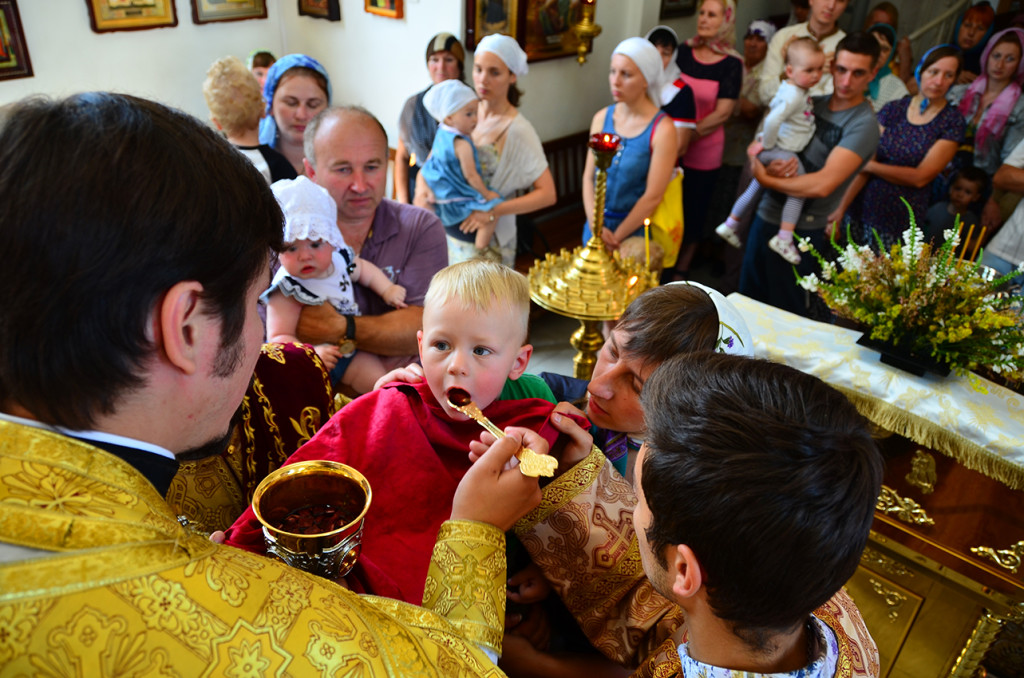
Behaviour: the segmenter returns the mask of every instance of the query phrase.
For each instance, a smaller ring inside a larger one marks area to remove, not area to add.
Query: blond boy
[[[218,130],[222,131],[227,139],[257,167],[269,183],[284,179],[293,179],[297,176],[294,169],[284,156],[269,146],[259,143],[258,132],[259,122],[265,115],[265,104],[260,86],[256,78],[238,58],[230,56],[219,59],[212,64],[203,85],[203,94],[211,114],[211,121]]]
[[[359,398],[342,408],[310,441],[291,456],[288,463],[318,458],[346,463],[358,469],[370,482],[374,496],[366,517],[362,555],[348,582],[358,590],[420,603],[434,539],[442,522],[450,515],[455,487],[469,466],[469,445],[483,433],[478,424],[447,405],[447,393],[455,387],[465,389],[488,418],[511,435],[522,436],[522,428],[534,430],[553,444],[559,435],[547,420],[555,405],[542,399],[496,400],[507,378],[517,379],[526,369],[533,347],[526,343],[529,303],[528,285],[524,276],[500,264],[474,259],[442,269],[433,278],[424,301],[423,328],[417,335],[425,380],[417,384],[392,383]],[[229,543],[258,553],[266,552],[260,526],[250,509],[237,520],[227,535]]]

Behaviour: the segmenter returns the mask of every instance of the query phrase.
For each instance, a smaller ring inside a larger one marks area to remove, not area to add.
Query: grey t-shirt
[[[1024,261],[1024,200],[1022,200],[1011,215],[988,244],[986,251],[1012,264],[1017,265]],[[1005,164],[1020,169],[1024,168],[1024,141],[1020,141],[1012,150],[1006,159]]]
[[[869,103],[865,100],[856,106],[837,112],[832,111],[827,107],[832,95],[814,97],[815,132],[810,142],[799,155],[807,174],[819,171],[825,164],[833,148],[840,147],[853,151],[863,159],[857,171],[851,173],[828,197],[805,200],[797,226],[798,230],[821,230],[827,226],[827,217],[838,207],[849,184],[873,155],[878,145],[880,134],[876,117]],[[759,204],[758,215],[767,222],[773,224],[781,224],[781,215],[786,196],[778,191],[767,191]]]

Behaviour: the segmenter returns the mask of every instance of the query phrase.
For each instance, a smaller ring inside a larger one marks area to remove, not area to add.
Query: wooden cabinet
[[[1024,566],[1012,573],[1013,557],[997,553],[1004,565],[971,548],[987,547],[996,553],[1024,539],[1024,494],[905,438],[893,435],[879,441],[888,461],[884,487],[868,548],[863,553],[860,567],[847,586],[879,648],[882,678],[918,678],[926,676],[974,676],[1004,625],[1024,620]],[[1014,662],[1012,650],[1000,666],[1001,676],[1024,676],[1024,662]],[[1015,653],[1024,658],[1024,647]]]

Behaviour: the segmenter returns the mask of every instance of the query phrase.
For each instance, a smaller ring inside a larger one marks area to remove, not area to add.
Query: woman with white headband
[[[483,181],[506,199],[488,212],[475,212],[462,223],[461,231],[470,233],[489,223],[496,223],[493,245],[498,247],[505,265],[514,266],[516,247],[516,215],[529,213],[554,204],[557,199],[556,189],[540,139],[533,127],[517,109],[522,92],[517,87],[518,78],[528,73],[527,55],[514,39],[504,35],[492,34],[481,39],[474,53],[473,84],[480,101],[477,126],[471,137],[477,149]],[[422,206],[434,200],[423,181],[418,180],[415,203]],[[526,190],[525,194],[516,197],[516,193]],[[475,256],[475,248],[467,257]]]
[[[615,103],[595,113],[590,128],[591,133],[615,133],[621,138],[620,146],[607,172],[607,190],[604,211],[604,227],[601,236],[607,248],[615,251],[621,242],[642,229],[644,220],[652,214],[660,202],[671,177],[677,154],[677,138],[672,119],[659,109],[663,62],[657,48],[644,38],[634,37],[622,41],[613,52],[609,74],[609,85]],[[588,220],[583,233],[584,243],[590,239],[594,205],[595,183],[595,162],[592,154],[587,154],[583,177],[583,200]]]

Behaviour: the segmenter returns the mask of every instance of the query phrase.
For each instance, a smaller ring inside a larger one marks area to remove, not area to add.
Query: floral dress
[[[906,97],[885,105],[878,114],[878,122],[884,129],[878,147],[876,157],[878,162],[900,166],[917,167],[938,140],[949,140],[959,143],[964,137],[965,121],[954,106],[948,104],[928,123],[920,125],[910,123],[907,119],[907,111],[912,98]],[[873,175],[859,196],[860,220],[866,234],[873,229],[878,232],[886,246],[896,242],[909,224],[906,208],[898,198],[903,197],[912,206],[917,223],[923,224],[930,196],[930,188],[926,186],[921,188],[897,185]]]

